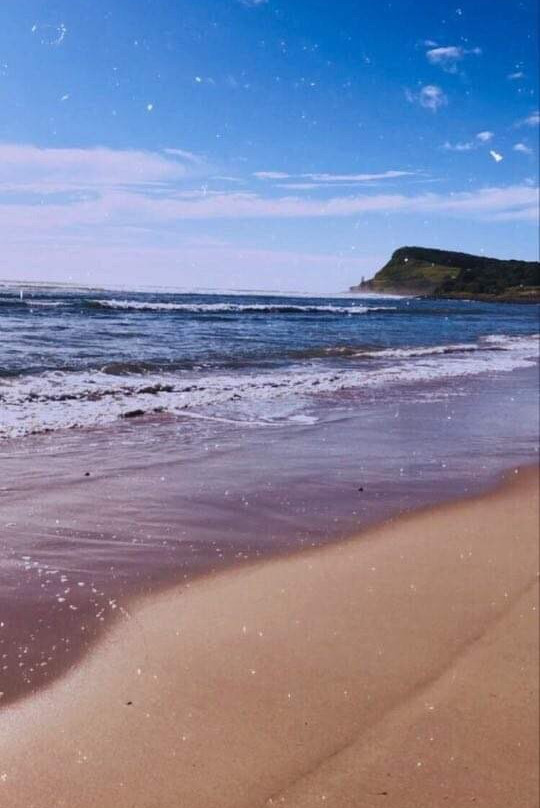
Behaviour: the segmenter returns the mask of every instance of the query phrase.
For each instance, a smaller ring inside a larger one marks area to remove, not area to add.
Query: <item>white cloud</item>
[[[204,273],[205,283],[219,285],[224,266],[233,267],[227,275],[229,286],[238,266],[238,286],[245,285],[255,266],[266,268],[258,277],[265,286],[277,284],[274,266],[281,266],[284,284],[293,277],[288,271],[296,267],[298,277],[305,277],[306,267],[319,268],[326,278],[341,262],[338,254],[319,259],[315,255],[274,252],[240,247],[187,244],[182,233],[197,227],[181,227],[197,220],[206,232],[212,221],[232,221],[265,220],[288,220],[383,216],[415,216],[445,219],[452,218],[490,222],[509,221],[537,223],[537,188],[530,184],[487,188],[456,193],[407,193],[392,191],[374,193],[373,187],[358,185],[348,194],[345,185],[404,176],[415,173],[395,169],[378,173],[318,173],[293,175],[282,172],[258,172],[265,179],[285,178],[285,190],[265,194],[265,185],[257,185],[261,192],[213,189],[207,162],[196,154],[173,148],[160,152],[104,149],[41,149],[35,146],[0,144],[0,236],[3,246],[3,272],[28,274],[36,272],[52,278],[62,266],[66,280],[74,271],[96,282],[99,271],[106,277],[124,272],[126,278],[148,282],[150,266],[163,278],[184,278],[192,284]],[[333,188],[323,198],[301,194],[293,185]],[[350,271],[361,275],[360,267],[351,258]],[[303,176],[306,182],[293,182]]]
[[[274,171],[257,171],[252,175],[258,179],[265,180],[278,180],[287,179],[292,176],[295,176],[284,172]]]
[[[489,221],[513,221],[518,220],[536,222],[538,217],[538,188],[525,185],[486,188],[471,192],[462,192],[451,194],[449,198],[440,197],[440,210],[460,216],[472,217],[478,220]]]
[[[419,99],[421,106],[436,111],[440,108],[448,103],[447,97],[441,89],[435,85],[427,85],[422,88]]]
[[[530,155],[531,154],[533,153],[532,149],[525,144],[521,142],[517,143],[513,146],[513,151]]]
[[[493,160],[497,163],[501,162],[504,158],[501,154],[494,150],[490,150],[489,154],[493,159]]]
[[[419,172],[400,170],[387,170],[387,171],[376,173],[341,174],[324,172],[318,173],[313,172],[309,173],[290,174],[282,172],[272,171],[260,171],[253,174],[257,179],[266,180],[310,180],[309,187],[317,187],[317,185],[346,183],[344,184],[353,184],[388,179],[395,179],[410,176],[415,176]],[[298,184],[294,185],[290,183],[281,187],[299,187]],[[302,183],[302,187],[308,187],[308,185]]]
[[[418,172],[395,170],[389,170],[384,172],[368,174],[343,174],[321,173],[307,173],[300,175],[303,178],[322,183],[350,182],[355,183],[367,182],[384,179],[394,179],[407,176],[412,176]]]
[[[343,189],[329,198],[307,198],[293,193],[290,187],[280,196],[269,196],[247,191],[210,189],[201,183],[201,175],[191,172],[191,164],[158,154],[102,149],[41,149],[31,146],[2,145],[0,149],[0,187],[5,196],[0,198],[0,223],[3,239],[27,239],[36,235],[54,241],[67,236],[92,242],[112,233],[117,240],[122,232],[143,231],[159,236],[162,228],[173,228],[183,221],[316,218],[345,217],[372,214],[420,214],[464,216],[471,219],[490,220],[532,220],[537,214],[537,189],[526,184],[450,194],[440,193],[405,194],[401,192],[369,193],[344,193]],[[365,182],[376,177],[400,176],[413,172],[389,171],[380,174],[310,174],[321,183],[348,182],[351,177],[357,182]],[[39,207],[24,196],[30,191],[38,197]],[[66,198],[61,200],[57,192],[68,191]],[[265,176],[284,172],[258,172]]]
[[[477,139],[482,143],[486,143],[492,140],[494,136],[494,133],[490,131],[480,131],[476,136]]]
[[[480,145],[489,143],[494,138],[494,133],[490,131],[484,131],[477,133],[474,141],[458,142],[454,144],[448,141],[444,143],[442,148],[446,150],[460,152],[465,152],[477,149]]]
[[[452,73],[457,73],[458,69],[457,65],[469,54],[477,55],[481,55],[482,52],[480,48],[466,49],[459,46],[446,46],[444,47],[438,47],[430,48],[426,53],[426,57],[431,64],[442,68],[445,72]]]
[[[516,72],[508,74],[507,76],[508,80],[519,80],[525,77],[525,76],[524,72],[520,71],[516,71]]]
[[[220,175],[216,174],[211,177],[211,179],[218,181],[233,183],[238,184],[244,184],[244,180],[239,177],[234,176]]]
[[[426,53],[426,57],[430,63],[441,67],[448,72],[457,72],[456,63],[464,58],[463,48],[452,46],[446,47],[438,47],[430,49]]]
[[[322,187],[328,187],[320,183],[310,182],[289,182],[287,183],[276,183],[275,187],[287,190],[289,191],[294,190],[308,190],[319,189]]]
[[[532,127],[540,125],[540,111],[536,110],[526,117],[516,122],[516,126],[520,127],[523,126],[530,126]]]
[[[240,3],[245,6],[251,7],[255,7],[266,4],[269,0],[239,0]]]
[[[293,195],[270,198],[248,193],[230,192],[205,193],[200,190],[184,196],[147,196],[136,192],[113,190],[95,198],[63,204],[52,202],[40,206],[38,217],[35,206],[24,203],[0,204],[0,222],[5,238],[17,231],[26,239],[28,233],[28,222],[32,221],[32,233],[42,232],[58,238],[61,232],[86,232],[93,235],[113,229],[116,234],[127,228],[145,228],[149,231],[184,221],[235,220],[261,219],[338,218],[375,214],[420,214],[464,216],[472,220],[491,220],[496,214],[498,221],[506,218],[530,220],[537,216],[537,189],[528,185],[520,185],[448,194],[427,193],[416,195],[394,193],[341,195],[326,199],[305,198]]]
[[[204,162],[204,160],[201,156],[190,151],[185,150],[176,148],[164,148],[164,153],[175,156],[192,163],[200,164]]]
[[[0,144],[0,189],[36,190],[44,193],[75,188],[84,189],[177,182],[195,174],[193,163],[195,155],[177,150],[169,150],[163,153],[134,150],[117,150],[101,147],[87,149],[77,148],[41,148],[31,145]]]
[[[454,144],[446,140],[442,148],[449,151],[464,152],[470,151],[476,148],[476,144],[470,141],[466,142],[458,142]]]
[[[417,103],[424,108],[429,109],[435,112],[448,103],[447,97],[440,87],[436,85],[425,85],[417,94],[409,90],[406,91],[407,100],[412,103]]]

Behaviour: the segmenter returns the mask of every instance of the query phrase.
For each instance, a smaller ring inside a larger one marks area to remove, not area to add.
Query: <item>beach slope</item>
[[[270,805],[415,808],[482,806],[486,808],[534,808],[538,803],[538,646],[537,642],[538,476],[522,470],[489,495],[399,518],[347,542],[233,571],[135,603],[107,636],[79,666],[49,688],[4,709],[0,715],[0,800],[8,808],[256,808]]]

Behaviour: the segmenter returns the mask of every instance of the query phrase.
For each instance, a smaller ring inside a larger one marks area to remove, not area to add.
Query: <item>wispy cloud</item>
[[[406,90],[406,98],[411,103],[417,103],[424,108],[432,110],[434,112],[438,111],[440,108],[448,104],[448,98],[440,87],[436,85],[426,85],[421,88],[419,92],[414,92],[410,90]]]
[[[418,172],[414,172],[401,170],[390,170],[378,173],[352,174],[313,173],[307,173],[302,175],[304,178],[313,180],[315,182],[327,183],[346,182],[359,183],[387,179],[395,179],[413,175]]]
[[[508,216],[525,220],[536,218],[537,189],[526,185],[520,185],[451,194],[434,194],[406,195],[402,194],[344,195],[322,200],[291,195],[269,198],[247,193],[224,192],[210,194],[194,193],[189,197],[150,197],[139,194],[115,191],[94,199],[63,204],[53,203],[40,207],[37,218],[35,205],[21,204],[0,204],[0,222],[6,234],[11,234],[16,227],[26,234],[30,220],[34,231],[55,233],[56,238],[61,231],[69,231],[74,228],[154,228],[190,220],[241,219],[268,219],[333,218],[354,217],[371,214],[414,214],[449,215],[485,221],[497,214],[498,220]]]
[[[471,49],[467,49],[460,46],[446,46],[442,47],[433,47],[426,51],[426,57],[431,64],[439,67],[446,72],[451,73],[458,73],[458,63],[464,60],[467,55],[482,55],[482,50],[477,47]]]
[[[478,133],[477,133],[474,140],[452,143],[448,141],[445,142],[442,147],[444,150],[458,152],[467,152],[475,150],[491,142],[494,137],[494,133],[490,131],[483,131]]]
[[[243,5],[249,7],[255,7],[260,6],[265,4],[269,1],[267,0],[237,0]]]
[[[463,152],[467,152],[473,150],[477,148],[477,144],[473,141],[461,142],[452,143],[447,141],[443,144],[442,148],[447,151]]]
[[[0,144],[0,189],[31,190],[47,193],[75,188],[81,190],[99,188],[175,182],[202,172],[203,160],[192,153],[177,149],[168,149],[163,153],[134,150],[116,150],[100,147],[87,149],[77,148],[40,148],[32,145]]]
[[[504,158],[503,155],[498,152],[494,150],[490,150],[489,153],[493,160],[497,163],[501,162]]]
[[[513,81],[519,80],[524,78],[526,74],[522,71],[517,71],[507,75],[507,79]]]
[[[280,182],[275,184],[275,188],[283,189],[289,191],[301,191],[310,190],[321,189],[321,187],[328,187],[320,183],[310,182]]]
[[[252,175],[258,179],[265,180],[280,180],[287,179],[293,175],[283,172],[273,171],[257,171]]]
[[[478,133],[477,132],[476,139],[482,143],[486,143],[490,142],[493,138],[495,134],[491,131],[489,131],[485,130],[487,131],[482,131]]]
[[[193,152],[177,148],[166,148],[163,150],[165,154],[174,156],[191,163],[198,165],[202,165],[205,161],[203,157]]]
[[[518,127],[527,126],[534,127],[540,125],[540,111],[536,110],[528,116],[517,121],[515,125]]]
[[[529,155],[533,153],[533,151],[530,147],[520,141],[513,146],[513,151]]]
[[[343,174],[324,172],[317,173],[315,172],[295,174],[273,171],[260,171],[253,174],[257,179],[264,180],[306,180],[311,181],[308,183],[291,183],[281,187],[312,188],[320,185],[333,184],[351,184],[364,183],[388,179],[395,179],[412,176],[416,176],[419,172],[403,170],[387,170],[387,171],[375,173],[355,173]]]
[[[525,185],[514,185],[503,187],[492,187],[473,192],[463,192],[455,194],[451,194],[449,198],[440,200],[441,207],[446,213],[450,213],[460,216],[472,217],[482,221],[529,221],[535,223],[538,218],[538,188]]]
[[[356,217],[367,215],[421,215],[464,217],[477,221],[537,220],[537,189],[525,184],[452,193],[375,193],[366,186],[364,192],[338,193],[324,199],[300,196],[290,188],[280,195],[260,193],[248,191],[210,189],[194,175],[190,178],[188,164],[146,152],[113,152],[96,149],[66,149],[44,150],[29,146],[2,146],[0,152],[0,220],[3,239],[27,239],[30,222],[32,238],[51,239],[56,242],[66,237],[100,241],[107,234],[116,240],[124,233],[142,232],[158,234],[165,229],[170,233],[183,221],[270,219],[310,219]],[[347,174],[313,173],[305,176],[316,178],[321,182],[350,181],[367,182],[378,174]],[[31,202],[18,192],[30,188],[44,195]],[[57,194],[50,194],[51,187],[72,190],[72,194],[60,201]],[[407,174],[412,172],[382,172],[383,177]],[[258,172],[272,178],[286,172]]]

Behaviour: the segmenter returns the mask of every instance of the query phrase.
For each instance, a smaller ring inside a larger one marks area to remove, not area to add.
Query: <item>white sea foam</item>
[[[49,307],[58,307],[68,305],[67,301],[61,301],[27,298],[5,297],[0,297],[0,304],[15,306],[34,307],[38,306]]]
[[[478,343],[430,348],[422,352],[417,348],[372,352],[381,362],[366,361],[348,362],[343,368],[327,365],[299,364],[277,371],[210,372],[206,371],[115,376],[101,371],[52,372],[0,380],[0,436],[4,437],[69,427],[104,424],[133,413],[167,412],[173,414],[199,414],[203,416],[234,420],[244,411],[256,413],[253,420],[259,423],[294,419],[315,397],[397,384],[417,384],[457,377],[463,378],[485,372],[505,372],[532,365],[538,360],[538,337],[501,337],[482,338]],[[283,404],[293,402],[290,418],[283,416]]]
[[[30,299],[23,302],[28,306],[31,307],[39,306],[37,307],[61,307],[69,304],[64,301],[58,301],[40,300],[36,300]]]
[[[372,307],[356,305],[347,306],[298,304],[290,303],[276,304],[260,303],[183,303],[142,301],[138,300],[97,299],[90,301],[93,305],[109,309],[116,309],[138,311],[173,311],[202,314],[207,313],[321,313],[351,315],[365,314],[372,311],[394,310],[395,307],[380,306]]]
[[[430,356],[437,356],[458,353],[473,353],[482,350],[494,350],[494,348],[489,346],[484,346],[480,343],[460,343],[437,346],[422,346],[384,349],[376,351],[360,351],[350,354],[354,357],[369,357],[381,359],[403,359]]]

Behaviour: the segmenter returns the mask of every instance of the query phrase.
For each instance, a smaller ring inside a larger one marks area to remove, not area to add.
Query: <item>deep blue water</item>
[[[22,301],[17,292],[0,291],[0,373],[5,374],[61,369],[69,370],[96,369],[113,363],[140,364],[146,369],[184,367],[203,362],[213,366],[248,363],[278,364],[335,347],[371,347],[434,346],[475,340],[489,334],[522,335],[538,331],[538,307],[533,305],[494,304],[474,302],[425,300],[413,298],[336,298],[247,295],[153,294],[92,291],[88,292],[71,292],[64,289],[44,290],[25,291]]]

